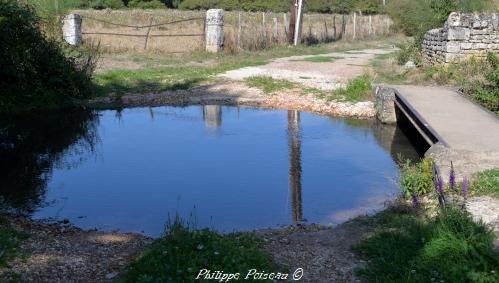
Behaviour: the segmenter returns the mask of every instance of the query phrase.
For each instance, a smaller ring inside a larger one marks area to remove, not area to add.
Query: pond
[[[5,118],[0,123],[0,201],[3,209],[30,216],[35,219],[70,220],[72,224],[82,228],[95,228],[107,231],[141,232],[153,236],[160,236],[166,222],[177,214],[199,228],[208,227],[224,232],[255,229],[300,223],[338,224],[354,216],[373,212],[382,208],[385,201],[394,197],[398,192],[397,180],[398,176],[397,158],[418,159],[418,153],[398,127],[379,124],[373,121],[337,118],[294,111],[228,107],[209,105],[202,106],[141,108],[97,111],[74,110],[61,113],[43,113]]]

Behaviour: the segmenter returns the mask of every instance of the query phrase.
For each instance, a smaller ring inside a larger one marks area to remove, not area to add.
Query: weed
[[[410,213],[395,212],[388,210],[377,216],[380,220],[381,226],[375,234],[362,242],[354,248],[368,263],[365,267],[357,270],[358,275],[369,282],[497,282],[499,278],[497,267],[499,263],[499,253],[493,249],[494,234],[482,223],[475,223],[467,212],[453,207],[449,207],[440,211],[435,219],[425,219]]]
[[[401,188],[405,196],[409,199],[413,194],[420,195],[424,195],[432,191],[433,191],[435,185],[433,179],[433,167],[434,163],[432,159],[426,158],[421,161],[420,163],[414,164],[408,159],[402,166],[401,171],[400,182]]]
[[[342,88],[334,91],[326,98],[329,100],[343,100],[351,102],[356,102],[363,101],[367,100],[371,98],[372,80],[371,76],[366,74],[349,81],[346,88]]]
[[[278,91],[282,90],[295,88],[298,84],[285,80],[276,80],[269,76],[252,76],[245,80],[246,84],[251,87],[255,87],[261,89],[264,93],[268,94],[272,94]]]
[[[473,180],[470,185],[470,190],[473,195],[492,195],[499,199],[499,169],[494,169],[486,171],[478,173],[474,176]]]
[[[117,282],[194,282],[197,275],[202,269],[207,268],[214,271],[218,270],[227,273],[237,273],[246,274],[248,270],[255,268],[259,270],[270,270],[274,265],[269,254],[262,251],[260,240],[250,233],[219,234],[208,229],[198,230],[191,228],[177,216],[174,221],[167,225],[164,235],[159,239],[138,259],[131,265],[127,273]]]
[[[0,218],[0,267],[5,267],[9,261],[16,257],[18,250],[20,242],[28,236],[23,233],[21,233],[13,229],[7,222],[4,218]]]

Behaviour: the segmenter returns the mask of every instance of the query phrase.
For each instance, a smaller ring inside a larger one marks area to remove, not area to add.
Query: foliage
[[[8,263],[8,261],[14,258],[19,247],[20,242],[28,236],[23,233],[21,233],[15,230],[8,224],[6,219],[0,217],[0,267],[5,267]]]
[[[386,10],[390,16],[394,23],[394,28],[409,36],[413,36],[416,38],[415,45],[420,48],[424,35],[427,31],[434,28],[441,27],[446,20],[451,12],[463,12],[486,11],[493,10],[494,6],[491,0],[404,0],[390,1],[387,6]]]
[[[249,233],[242,233],[220,234],[207,229],[199,230],[190,227],[182,221],[177,216],[173,223],[168,224],[164,235],[159,239],[137,260],[131,265],[127,273],[117,282],[194,282],[196,277],[200,270],[207,268],[213,271],[218,270],[227,273],[237,273],[246,274],[250,269],[265,270],[271,270],[273,264],[270,255],[261,250],[261,242],[253,235]]]
[[[0,0],[0,39],[2,43],[0,47],[0,77],[0,112],[7,111],[20,107],[24,109],[40,106],[57,105],[71,98],[86,98],[92,94],[89,72],[88,65],[78,66],[76,60],[66,58],[58,43],[45,37],[39,30],[39,19],[31,8],[21,5],[16,0]]]
[[[299,61],[304,61],[318,63],[328,63],[333,62],[338,59],[337,57],[323,56],[310,56],[312,57],[307,57],[301,60],[296,60]]]
[[[200,9],[221,8],[227,10],[263,11],[284,12],[290,11],[292,0],[206,0],[184,0],[178,7],[182,9]],[[304,7],[306,12],[335,13],[349,13],[355,11],[359,11],[370,14],[380,12],[382,5],[380,1],[374,0],[307,0]]]
[[[245,80],[246,84],[251,87],[255,87],[261,89],[264,93],[268,94],[272,94],[278,91],[287,89],[291,89],[297,86],[295,83],[285,80],[276,80],[269,76],[252,76]]]
[[[356,272],[368,282],[455,282],[499,282],[499,273],[497,269],[499,265],[499,253],[494,250],[493,242],[496,235],[482,223],[475,223],[467,212],[453,207],[449,207],[440,211],[435,219],[424,219],[408,212],[403,213],[390,211],[382,212],[379,217],[381,226],[373,235],[356,246],[355,250],[367,261],[367,265]]]
[[[420,163],[414,164],[409,160],[402,164],[400,180],[401,189],[406,197],[409,198],[414,194],[419,195],[424,195],[434,190],[433,173],[433,169],[434,163],[431,158],[424,158]]]
[[[335,91],[331,95],[327,96],[328,100],[333,100],[337,99],[344,100],[352,102],[357,102],[367,100],[371,96],[372,82],[372,78],[366,74],[349,81],[346,88],[341,88]]]
[[[470,185],[470,190],[471,194],[476,195],[492,195],[499,199],[499,169],[492,169],[494,170],[489,170],[479,173],[474,176],[473,180]]]
[[[405,64],[409,61],[413,61],[418,68],[422,65],[422,58],[420,50],[413,44],[411,43],[403,43],[396,46],[399,48],[396,55],[397,57],[397,62],[400,66]]]
[[[117,9],[124,8],[125,6],[122,0],[91,0],[88,5],[90,7],[88,8],[97,9],[104,9],[108,8],[113,9]]]
[[[497,55],[488,52],[486,59],[471,58],[467,60],[448,65],[431,67],[426,70],[427,79],[432,79],[441,84],[450,83],[455,83],[468,96],[482,105],[486,108],[499,115],[499,65]]]
[[[165,3],[159,0],[130,0],[128,3],[128,7],[131,8],[151,9],[156,9],[165,8]]]

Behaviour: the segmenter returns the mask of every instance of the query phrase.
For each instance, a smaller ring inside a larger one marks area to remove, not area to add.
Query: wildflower
[[[468,193],[468,180],[466,176],[463,178],[462,187],[462,193],[465,199],[467,199]]]
[[[445,195],[443,187],[443,181],[439,178],[438,177],[437,184],[437,190],[439,203],[441,207],[445,207]]]
[[[451,168],[449,180],[450,189],[453,190],[455,190],[456,186],[455,188],[455,173],[452,161],[451,162]]]
[[[415,208],[419,208],[419,200],[416,192],[413,192],[412,197],[412,201]]]

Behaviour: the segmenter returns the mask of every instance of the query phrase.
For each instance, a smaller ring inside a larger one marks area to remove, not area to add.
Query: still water
[[[395,126],[380,125],[373,121],[335,118],[294,111],[212,106],[190,106],[125,109],[121,111],[70,111],[66,113],[36,114],[5,119],[0,124],[0,200],[4,209],[28,215],[36,219],[49,218],[55,220],[69,219],[74,225],[84,228],[143,232],[153,236],[161,235],[166,221],[177,214],[201,227],[209,227],[221,231],[246,230],[305,222],[310,223],[337,224],[354,216],[379,210],[387,199],[393,198],[397,191],[398,169],[396,163],[397,157],[416,159],[418,155],[404,134]]]

